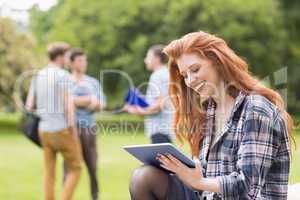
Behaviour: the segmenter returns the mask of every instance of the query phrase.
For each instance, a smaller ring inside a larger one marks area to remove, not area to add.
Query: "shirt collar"
[[[217,105],[213,98],[209,98],[206,103],[206,123],[207,133],[208,135],[212,135],[214,131],[215,113],[215,112]],[[229,125],[232,121],[232,119],[235,113],[241,105],[244,100],[246,96],[245,92],[242,91],[241,90],[235,100],[234,106],[233,107],[229,118],[228,119],[226,124]]]
[[[234,106],[232,110],[232,113],[231,118],[233,115],[238,109],[240,107],[246,96],[246,93],[242,91],[240,91],[237,97],[236,97]]]
[[[214,122],[215,124],[215,117],[216,103],[211,97],[206,103],[207,108],[206,117],[206,122],[205,126],[206,132],[206,137],[204,137],[203,148],[201,152],[202,155],[205,161],[206,159],[207,161],[208,151],[209,148],[213,148],[216,143],[220,140],[229,128],[231,125],[233,120],[232,120],[235,113],[242,104],[247,94],[243,92],[239,92],[238,96],[236,97],[235,101],[231,114],[222,130],[221,130],[220,134],[216,135],[213,144],[211,144],[211,142],[215,129]]]
[[[49,67],[62,68],[62,67],[58,65],[53,63],[50,63],[46,66]]]

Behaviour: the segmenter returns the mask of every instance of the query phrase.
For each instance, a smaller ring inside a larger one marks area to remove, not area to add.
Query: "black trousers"
[[[85,164],[87,167],[90,180],[90,189],[92,200],[98,200],[99,196],[98,195],[99,191],[97,175],[97,162],[98,158],[97,147],[97,141],[96,134],[97,130],[95,125],[95,127],[87,128],[82,128],[78,127],[78,132],[81,144],[82,152],[83,159]],[[66,174],[67,173],[66,166],[64,163],[64,178]]]
[[[160,133],[156,133],[152,135],[151,138],[151,142],[152,144],[163,143],[172,143],[172,140],[169,135]]]

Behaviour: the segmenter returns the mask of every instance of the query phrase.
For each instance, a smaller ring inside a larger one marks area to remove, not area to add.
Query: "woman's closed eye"
[[[194,68],[196,69],[192,69],[191,72],[193,73],[197,73],[199,70],[199,68]]]
[[[191,75],[197,73],[199,71],[200,67],[196,67],[194,68],[193,68],[187,73],[183,75],[184,79],[187,80],[189,79]]]
[[[190,67],[190,72],[193,73],[197,73],[201,67],[200,65],[192,65],[191,69]]]

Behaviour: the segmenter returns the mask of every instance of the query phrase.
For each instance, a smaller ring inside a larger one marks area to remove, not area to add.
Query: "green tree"
[[[224,38],[237,53],[246,59],[250,66],[250,70],[257,76],[262,78],[270,74],[283,65],[284,61],[283,55],[286,49],[287,33],[284,26],[283,16],[277,1],[269,0],[262,1],[258,0],[245,1],[235,0],[213,0],[209,1],[189,0],[176,1],[166,0],[116,0],[112,1],[106,0],[101,1],[89,0],[66,0],[60,2],[59,6],[53,8],[48,13],[56,13],[48,18],[50,26],[43,35],[47,35],[47,42],[58,40],[65,40],[75,46],[81,46],[87,51],[90,64],[89,73],[97,77],[99,70],[108,69],[119,69],[128,72],[137,84],[147,80],[149,73],[145,71],[143,60],[148,47],[156,43],[166,44],[172,40],[190,32],[201,30],[216,34]],[[122,96],[127,86],[120,77],[116,76],[105,81],[106,91],[113,96]],[[39,22],[35,25],[39,28]]]
[[[34,47],[34,40],[30,35],[18,32],[14,23],[10,19],[6,18],[0,18],[0,78],[0,103],[4,105],[13,105],[12,100],[12,96],[15,82],[19,75],[26,70],[34,67],[35,63],[35,58],[34,54],[32,50]]]
[[[289,99],[290,103],[289,105],[291,109],[290,110],[296,113],[300,113],[300,107],[299,103],[300,97],[300,72],[299,68],[300,64],[300,37],[299,39],[300,31],[300,16],[299,12],[300,8],[300,2],[297,0],[280,0],[283,13],[284,17],[284,24],[287,31],[288,29],[288,40],[286,43],[286,50],[284,56],[284,64],[288,67],[289,75],[289,80],[288,78],[289,86]]]

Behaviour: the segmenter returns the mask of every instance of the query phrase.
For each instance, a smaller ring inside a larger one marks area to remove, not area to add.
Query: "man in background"
[[[39,71],[32,80],[30,89],[26,103],[26,108],[29,110],[33,110],[35,106],[40,119],[39,126],[39,135],[43,149],[44,159],[44,184],[45,200],[54,200],[55,196],[54,192],[55,188],[55,172],[57,153],[61,153],[65,162],[69,172],[64,183],[60,200],[71,200],[76,186],[77,186],[80,177],[81,165],[81,149],[77,131],[77,127],[75,121],[75,109],[74,104],[70,90],[70,74],[64,69],[65,61],[65,54],[69,49],[69,45],[63,42],[57,42],[49,45],[48,50],[49,64]]]
[[[76,108],[76,117],[79,136],[81,143],[83,159],[87,167],[90,179],[90,183],[92,200],[98,200],[98,190],[97,167],[97,137],[96,139],[97,126],[94,114],[105,106],[105,99],[103,91],[101,86],[98,80],[90,76],[86,75],[87,65],[87,58],[83,50],[79,49],[74,49],[70,51],[69,58],[70,65],[72,73],[71,75],[71,79],[73,83],[72,90],[73,95]]]
[[[169,96],[168,97],[169,73],[167,67],[166,68],[167,56],[163,52],[163,45],[155,45],[150,47],[148,51],[144,61],[148,70],[152,72],[148,84],[146,96],[146,100],[150,107],[143,108],[135,106],[127,105],[126,104],[125,109],[128,113],[143,116],[145,116],[145,130],[148,137],[150,137],[152,143],[172,143],[172,139],[174,135],[172,126],[173,116],[174,111]]]

